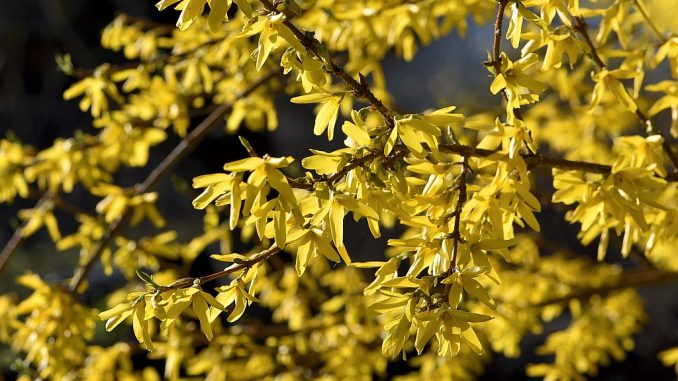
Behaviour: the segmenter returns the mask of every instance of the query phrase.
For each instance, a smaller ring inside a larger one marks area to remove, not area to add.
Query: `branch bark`
[[[237,263],[223,270],[205,276],[184,278],[177,281],[167,286],[160,286],[157,290],[164,292],[184,288],[190,287],[197,281],[201,284],[224,277],[226,275],[250,268],[256,264],[263,261],[283,250],[275,245],[256,254],[249,259]]]
[[[470,171],[466,156],[462,156],[461,169],[459,176],[458,197],[453,214],[455,219],[454,223],[452,236],[453,244],[453,252],[449,267],[445,274],[445,278],[453,274],[457,269],[458,248],[459,243],[462,239],[460,227],[461,223],[460,220],[464,205],[467,199],[467,176]],[[451,290],[452,284],[449,283],[445,285],[444,297],[448,297]]]
[[[647,134],[656,134],[663,137],[662,147],[674,168],[673,173],[678,173],[678,156],[674,153],[670,144],[666,136],[653,124],[651,120],[636,104],[636,109],[635,114],[639,121],[645,128]],[[588,26],[583,16],[575,16],[574,18],[575,22],[571,28],[581,36],[586,44],[589,48],[592,58],[600,70],[606,70],[607,66],[601,58],[588,32]]]
[[[380,99],[376,97],[368,87],[366,82],[360,83],[339,66],[330,58],[326,70],[347,84],[353,90],[354,95],[365,100],[384,117],[385,122],[389,128],[395,127],[394,114],[383,103]],[[259,0],[270,13],[283,13],[286,18],[282,23],[289,28],[297,38],[303,46],[317,58],[324,61],[319,49],[322,44],[318,41],[300,30],[295,24],[290,21],[294,15],[285,10],[279,11],[270,0]]]
[[[141,184],[137,184],[134,188],[134,194],[143,194],[153,189],[163,177],[169,173],[186,155],[192,152],[195,148],[222,119],[224,115],[232,110],[234,103],[220,105],[194,129],[173,150],[148,176]],[[121,217],[108,226],[103,236],[85,262],[77,268],[68,286],[70,292],[75,292],[78,288],[111,240],[120,230],[131,214],[129,208]],[[248,86],[237,98],[244,98],[269,81],[278,72],[274,71],[265,75]]]
[[[618,281],[604,286],[593,288],[578,290],[564,296],[546,300],[531,306],[536,307],[543,307],[548,305],[561,303],[576,299],[583,300],[595,295],[603,295],[618,290],[629,288],[634,288],[642,286],[646,286],[674,282],[678,282],[678,273],[674,272],[669,272],[658,270],[648,270],[625,274]]]
[[[2,273],[9,262],[17,250],[23,242],[25,240],[24,231],[28,221],[27,221],[22,224],[22,226],[15,230],[12,236],[0,253],[0,275]],[[46,192],[39,200],[36,204],[35,208],[37,209],[43,206],[53,198],[52,192]]]
[[[612,173],[612,168],[608,165],[601,164],[582,161],[576,161],[551,157],[539,154],[529,154],[525,155],[521,155],[530,168],[539,167],[557,168],[564,170],[571,170],[608,175]],[[457,144],[443,144],[439,146],[441,151],[459,154],[463,156],[482,157],[488,157],[495,154],[500,154],[500,151],[483,149]],[[674,173],[669,173],[664,179],[671,182],[678,182],[678,174]]]
[[[658,38],[661,44],[667,43],[667,39],[654,22],[647,11],[644,5],[639,2],[639,0],[633,0],[635,5],[637,9],[642,15],[645,20]]]
[[[612,174],[612,167],[608,165],[583,161],[579,161],[557,158],[540,154],[523,154],[522,157],[530,168],[542,167],[551,168],[555,168],[568,171],[577,171],[607,175]],[[488,157],[494,155],[503,155],[496,160],[506,160],[507,158],[501,151],[484,149],[458,144],[440,144],[439,149],[444,152],[457,154],[467,157]],[[336,173],[325,179],[319,179],[316,181],[328,181],[331,183],[335,183],[345,176],[349,171],[366,163],[366,162],[376,159],[382,155],[378,152],[372,152],[351,162]],[[298,179],[288,178],[288,181],[293,188],[304,189],[309,191],[313,189],[313,183],[302,182],[302,178]],[[678,173],[668,173],[664,180],[671,182],[678,182]],[[398,150],[395,155],[401,155],[407,151]],[[394,157],[392,154],[387,160]]]
[[[492,62],[488,63],[494,67],[495,71],[495,75],[499,75],[501,71],[501,60],[500,56],[501,50],[501,39],[503,27],[503,22],[505,10],[510,1],[508,0],[499,0],[498,3],[497,14],[495,19],[492,50]],[[524,120],[522,114],[519,108],[513,108],[513,113],[516,118],[520,120]],[[509,99],[505,88],[501,92],[504,101],[508,103]]]

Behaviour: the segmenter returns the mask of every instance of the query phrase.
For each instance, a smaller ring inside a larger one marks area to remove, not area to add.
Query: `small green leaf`
[[[147,284],[152,286],[157,289],[159,286],[152,278],[152,276],[148,274],[141,270],[137,269],[136,272],[137,276],[143,281]]]
[[[255,152],[249,141],[244,137],[242,136],[238,136],[239,141],[250,155],[254,153]]]

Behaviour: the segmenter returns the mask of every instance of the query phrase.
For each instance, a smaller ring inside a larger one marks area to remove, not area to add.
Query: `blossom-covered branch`
[[[634,103],[632,107],[634,113],[640,122],[645,127],[647,135],[659,135],[663,137],[662,147],[667,156],[672,164],[674,174],[678,173],[678,157],[674,152],[668,139],[654,124],[648,116],[640,109],[638,105]],[[583,16],[574,16],[575,22],[573,26],[574,31],[578,33],[584,40],[590,51],[593,60],[601,71],[608,71],[607,66],[600,56],[596,47],[590,37],[588,31],[588,26]],[[643,7],[638,7],[645,17],[646,14]]]
[[[602,296],[611,292],[631,288],[643,287],[674,282],[678,282],[678,273],[674,272],[670,272],[654,269],[656,270],[648,270],[625,273],[619,275],[615,281],[611,283],[602,286],[576,290],[566,295],[545,300],[533,305],[535,307],[544,307],[549,305],[567,302],[574,299],[585,300],[595,295],[600,295]]]
[[[172,152],[159,163],[142,183],[134,187],[134,194],[143,194],[153,189],[162,178],[166,175],[189,153],[196,147],[233,107],[233,103],[221,105],[211,113],[174,148]],[[69,284],[69,290],[75,291],[87,275],[110,241],[120,230],[127,219],[132,215],[128,209],[123,215],[118,218],[110,225],[106,229],[101,240],[97,244],[85,262],[77,268]],[[277,72],[270,72],[252,83],[238,95],[238,99],[246,97],[254,91],[268,82]]]

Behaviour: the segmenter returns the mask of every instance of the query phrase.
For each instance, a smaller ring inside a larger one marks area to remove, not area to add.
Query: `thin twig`
[[[180,142],[173,150],[149,175],[144,182],[134,187],[134,194],[143,194],[154,188],[161,179],[173,169],[175,165],[194,149],[222,119],[224,115],[232,110],[234,103],[232,102],[218,107]],[[102,238],[97,244],[85,263],[78,267],[73,277],[69,283],[69,291],[74,292],[85,278],[105,249],[110,241],[119,231],[131,214],[130,209],[126,209],[122,216],[108,226]],[[262,77],[251,84],[236,98],[240,99],[249,95],[278,73],[274,71]]]
[[[196,283],[201,284],[218,279],[230,274],[253,267],[257,263],[264,261],[270,257],[282,251],[282,249],[275,246],[273,246],[256,254],[247,260],[243,260],[223,270],[201,277],[190,277],[181,279],[167,286],[162,286],[158,287],[159,291],[164,292],[184,288],[190,287]]]
[[[467,176],[470,169],[468,165],[468,161],[466,156],[462,156],[461,169],[458,179],[458,196],[453,215],[455,219],[452,236],[453,244],[453,252],[449,267],[444,276],[446,278],[454,273],[457,268],[458,248],[459,242],[463,240],[461,233],[461,216],[467,197]],[[447,297],[450,293],[452,284],[448,283],[445,287],[444,296]]]
[[[509,2],[508,0],[500,0],[498,4],[497,14],[495,20],[494,28],[493,47],[493,61],[492,63],[498,74],[500,70],[500,49],[502,32],[503,26],[503,22],[505,10]]]
[[[360,157],[354,157],[343,167],[340,170],[328,177],[314,178],[308,183],[309,179],[305,177],[296,178],[286,177],[291,187],[310,191],[314,189],[314,184],[322,182],[326,183],[330,187],[331,187],[343,178],[352,170],[379,158],[383,158],[383,164],[385,168],[390,167],[394,161],[399,159],[409,152],[405,147],[400,147],[400,149],[394,150],[392,154],[385,158],[382,151],[372,151]]]
[[[599,55],[597,50],[589,35],[588,30],[588,26],[583,16],[575,16],[574,19],[573,29],[582,36],[586,44],[589,48],[590,53],[593,60],[599,68],[604,69],[606,68],[606,65]]]
[[[500,55],[501,51],[501,39],[503,26],[503,22],[505,10],[510,1],[508,0],[499,0],[498,4],[497,13],[495,20],[493,37],[492,58],[492,62],[486,63],[493,66],[495,70],[495,75],[499,75],[501,72],[501,59]],[[519,120],[523,120],[522,114],[519,108],[513,107],[513,115]],[[502,89],[501,92],[503,99],[508,103],[509,99],[506,89]]]
[[[52,195],[51,200],[56,208],[60,209],[73,215],[82,214],[89,215],[89,212],[70,202],[56,195]],[[29,189],[29,197],[40,200],[46,193],[41,193],[37,190],[31,187]]]
[[[97,217],[101,217],[87,211],[74,204],[55,195],[50,200],[56,209],[63,211],[74,217],[81,215],[96,219]],[[118,236],[125,239],[125,240],[135,242],[137,249],[150,256],[160,259],[157,254],[150,251],[142,245],[140,243],[140,239],[134,238],[118,232]],[[45,194],[40,194],[37,190],[30,188],[29,193],[32,198],[39,198]]]
[[[227,327],[227,334],[232,335],[242,335],[251,338],[259,338],[278,337],[289,336],[330,329],[345,326],[345,323],[339,322],[324,322],[309,325],[301,328],[293,329],[286,325],[273,325],[275,324],[268,325],[260,323],[255,323],[244,325],[234,325]]]
[[[126,70],[133,69],[143,65],[161,67],[175,63],[190,56],[203,48],[207,48],[219,42],[223,41],[223,37],[214,37],[203,42],[187,50],[171,54],[164,52],[160,53],[149,59],[145,60],[139,59],[115,65],[108,65],[106,72],[108,75]],[[76,79],[81,79],[92,76],[97,69],[89,69],[76,67],[69,72],[64,73]],[[177,27],[164,24],[158,24],[158,27],[168,27],[170,32]],[[126,19],[130,19],[136,23],[140,18],[125,15]],[[150,19],[145,21],[153,23]]]
[[[169,172],[188,154],[194,150],[195,148],[222,119],[224,115],[232,110],[234,102],[221,105],[209,115],[184,139],[175,147],[151,173],[139,187],[134,190],[139,194],[147,192],[157,185],[158,181],[164,177]],[[240,99],[249,95],[261,86],[269,81],[278,72],[274,71],[265,75],[248,86],[236,99]]]
[[[171,24],[167,24],[159,22],[143,17],[135,16],[124,13],[122,13],[117,16],[123,18],[131,24],[137,25],[142,28],[151,29],[157,32],[158,30],[164,33],[171,33],[176,30],[176,26]]]
[[[1,274],[17,250],[25,239],[24,230],[30,220],[26,220],[21,227],[14,231],[12,236],[0,253],[0,274]],[[36,204],[35,209],[39,209],[52,199],[53,193],[48,191],[42,196]]]
[[[634,0],[634,4],[636,5],[636,9],[640,12],[645,20],[654,32],[662,44],[666,43],[668,41],[664,35],[659,29],[645,9],[644,5],[640,4],[638,0]]]
[[[77,267],[75,272],[68,285],[68,291],[73,293],[78,292],[78,288],[85,279],[87,275],[110,242],[119,232],[126,221],[130,218],[131,214],[127,210],[122,216],[107,226],[103,236],[97,243],[88,258],[86,258],[84,264]]]
[[[583,161],[570,160],[552,157],[541,154],[523,154],[522,157],[529,168],[544,167],[549,168],[555,168],[567,171],[578,171],[604,175],[608,175],[612,174],[612,166],[601,164]],[[312,182],[303,182],[304,177],[298,178],[288,178],[291,187],[299,189],[312,190],[314,182],[328,181],[335,183],[345,176],[349,171],[381,156],[379,152],[374,151],[370,153],[354,160],[330,177],[323,179],[316,179]],[[498,150],[491,150],[473,147],[460,144],[442,144],[438,146],[442,152],[453,153],[468,157],[489,157],[493,155],[498,155],[492,159],[503,160],[507,160],[507,156]],[[663,179],[670,182],[678,182],[678,174],[674,173],[669,173]],[[395,155],[400,156],[408,151],[400,148]],[[387,160],[395,156],[391,155]]]
[[[580,161],[569,160],[551,157],[540,154],[527,154],[521,155],[530,168],[541,167],[555,168],[570,171],[578,171],[608,175],[612,173],[611,166],[602,164]],[[463,156],[480,157],[487,157],[501,153],[501,151],[483,149],[457,144],[443,144],[439,146],[441,151],[458,154]],[[664,180],[672,182],[678,182],[678,174],[674,173],[668,173]],[[508,158],[504,156],[495,158],[500,160]]]
[[[453,254],[451,264],[452,269],[456,268],[458,253],[458,244],[462,239],[460,229],[462,210],[467,198],[467,177],[469,169],[466,157],[462,156],[461,171],[459,176],[458,199],[455,208],[454,214],[455,220],[453,230]]]
[[[678,173],[678,156],[673,151],[666,136],[659,130],[656,127],[645,113],[641,111],[637,104],[635,114],[638,119],[645,128],[648,135],[654,134],[662,136],[663,140],[662,147],[674,167],[673,173]],[[601,70],[606,70],[607,66],[601,58],[588,32],[588,26],[583,16],[574,16],[575,22],[573,25],[573,30],[581,36],[588,47],[593,60]]]
[[[357,158],[352,161],[338,172],[334,174],[327,178],[327,181],[331,184],[333,184],[340,180],[345,174],[371,160],[374,160],[382,155],[381,151],[374,151],[362,157]]]
[[[360,83],[340,67],[330,58],[326,70],[340,79],[348,85],[353,91],[355,96],[365,100],[378,112],[382,115],[390,130],[395,126],[394,115],[383,103],[380,99],[376,97],[369,88],[366,82]],[[286,10],[278,11],[274,5],[268,0],[260,0],[266,9],[273,13],[282,13],[287,17],[282,23],[290,29],[307,51],[311,53],[317,58],[324,62],[326,61],[320,53],[320,46],[323,46],[319,41],[300,30],[295,24],[289,20],[295,16]]]
[[[567,295],[546,300],[533,305],[535,307],[543,307],[548,305],[561,303],[576,299],[583,300],[595,295],[602,295],[617,290],[674,282],[678,281],[678,273],[658,270],[645,270],[626,274],[620,277],[616,282],[599,287],[577,290]]]

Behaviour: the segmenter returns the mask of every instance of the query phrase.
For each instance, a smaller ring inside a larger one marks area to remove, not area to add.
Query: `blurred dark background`
[[[99,45],[100,31],[120,12],[173,24],[178,16],[174,11],[157,12],[153,0],[28,0],[18,1],[0,0],[0,137],[10,132],[22,141],[41,149],[50,146],[56,137],[69,137],[77,130],[92,132],[91,117],[77,108],[77,101],[64,102],[61,94],[73,81],[57,69],[54,55],[70,53],[76,67],[93,68],[103,62],[124,62],[122,55],[102,49]],[[486,91],[491,80],[482,64],[492,35],[491,28],[471,26],[465,39],[454,34],[421,49],[412,63],[390,57],[384,64],[387,82],[399,109],[415,112],[432,107],[452,104],[461,106],[462,111],[474,110],[488,104],[498,106],[498,99]],[[656,352],[677,344],[676,287],[643,288],[651,319],[643,335],[638,337],[636,348],[625,361],[602,369],[596,380],[675,380],[675,373],[658,362]],[[337,148],[341,143],[340,138],[329,144],[324,136],[316,137],[309,132],[313,122],[312,107],[292,106],[284,95],[278,101],[280,125],[277,131],[271,134],[244,133],[259,152],[267,152],[275,156],[290,155],[301,159],[311,147],[323,149]],[[70,276],[78,254],[57,251],[43,232],[24,244],[0,280],[0,292],[17,291],[13,278],[29,268],[53,282]],[[245,153],[235,137],[216,131],[186,160],[174,171],[176,180],[189,183],[193,176],[220,170],[223,163],[243,157]],[[168,228],[178,230],[185,241],[200,230],[202,213],[193,211],[189,198],[175,191],[171,181],[164,181],[158,190],[162,197],[160,205],[168,220]],[[545,337],[526,337],[521,360],[507,360],[496,354],[483,378],[488,380],[505,379],[517,380],[526,379],[524,368],[527,363],[541,361],[532,354]],[[539,217],[546,237],[572,249],[592,255],[593,247],[583,248],[576,241],[576,228],[563,221],[561,212],[548,207]],[[350,225],[347,244],[352,254],[360,259],[384,251],[385,240],[373,240],[365,226]],[[0,245],[4,245],[18,225],[15,215],[18,209],[33,207],[35,200],[17,200],[11,205],[0,205]],[[149,169],[124,169],[116,180],[123,185],[131,185],[145,177]],[[151,161],[157,162],[179,142],[174,137],[152,151]],[[60,220],[61,233],[70,234],[75,226],[69,217]],[[5,350],[0,349],[0,365],[4,369],[15,358]],[[107,288],[100,269],[95,272],[93,282]],[[547,328],[553,330],[564,327],[568,320],[560,319]],[[96,200],[79,199],[74,198],[91,210]],[[197,272],[209,267],[209,262],[198,263]],[[395,374],[407,368],[397,364],[392,369]]]

